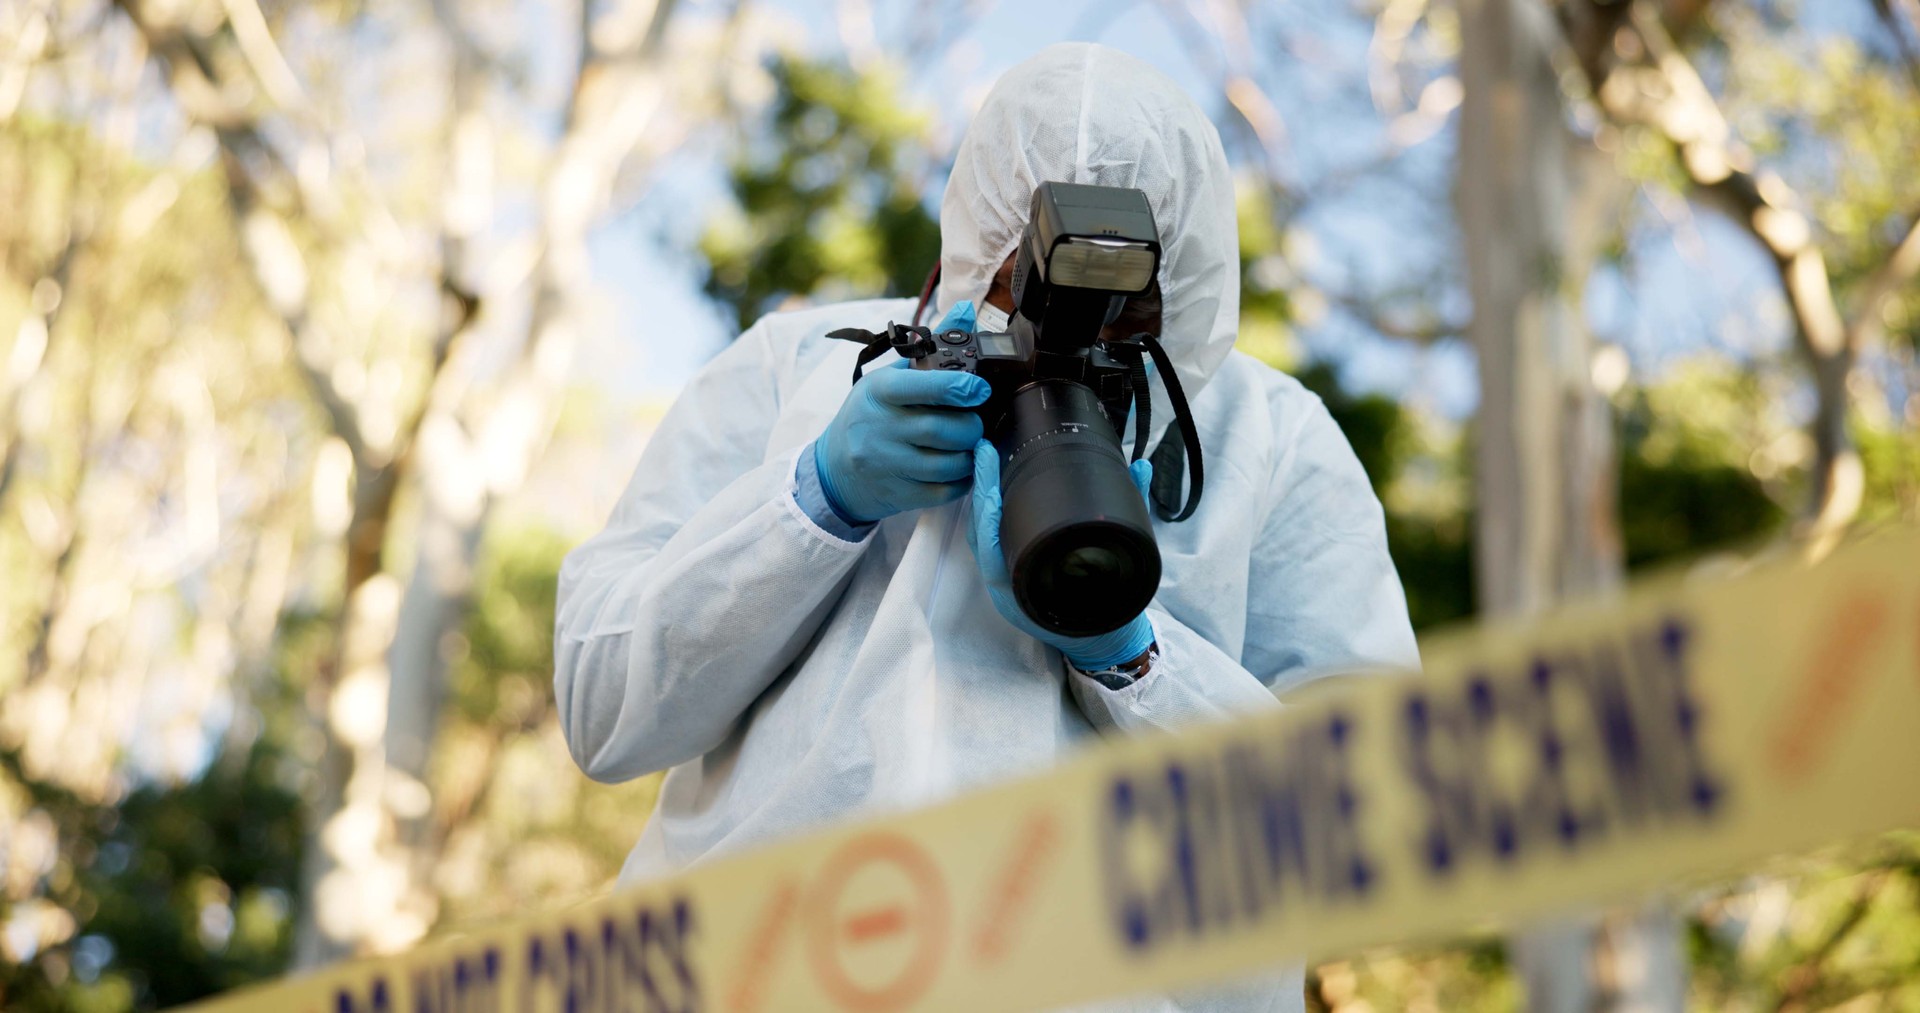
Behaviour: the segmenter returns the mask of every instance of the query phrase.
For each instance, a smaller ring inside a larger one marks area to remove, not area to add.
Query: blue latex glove
[[[891,367],[870,371],[852,389],[833,421],[814,443],[814,459],[822,490],[834,511],[850,523],[870,523],[901,512],[939,505],[961,497],[974,468],[969,452],[984,434],[979,415],[964,409],[984,403],[990,394],[990,384],[967,372],[944,370],[915,370],[903,359]],[[972,305],[964,304],[966,311],[963,324],[950,324],[960,312],[959,306],[940,327],[972,326]]]
[[[956,329],[964,330],[970,333],[977,329],[977,316],[974,304],[969,300],[958,301],[933,329],[936,334],[947,330]]]
[[[972,516],[968,539],[995,608],[1012,626],[1057,649],[1081,671],[1093,671],[1131,661],[1144,653],[1156,638],[1150,621],[1144,612],[1123,627],[1105,634],[1083,638],[1064,636],[1041,628],[1022,612],[1015,598],[1000,539],[1002,508],[999,452],[989,441],[981,440],[973,450]],[[1152,474],[1150,461],[1143,459],[1130,464],[1130,477],[1145,498]]]

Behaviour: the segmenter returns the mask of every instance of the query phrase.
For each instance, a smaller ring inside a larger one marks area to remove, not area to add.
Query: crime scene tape
[[[1866,538],[1815,566],[1781,562],[1722,579],[1668,579],[1611,607],[1569,611],[1525,626],[1486,626],[1430,646],[1424,675],[1368,679],[1268,714],[1100,746],[1047,773],[890,818],[849,825],[723,860],[592,903],[216,999],[204,1009],[400,1013],[511,1009],[682,1011],[1029,1009],[1201,985],[1282,963],[1614,901],[1820,844],[1920,824],[1920,530]]]

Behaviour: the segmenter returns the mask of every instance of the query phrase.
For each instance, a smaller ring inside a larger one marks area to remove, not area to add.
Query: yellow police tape
[[[1614,900],[1833,840],[1920,824],[1920,531],[1868,538],[1813,566],[1782,562],[1727,579],[1675,581],[1637,591],[1618,607],[1569,612],[1523,627],[1479,629],[1430,647],[1424,676],[1370,680],[1274,713],[1101,747],[1050,772],[904,815],[843,827],[724,860],[581,907],[222,998],[210,1008],[400,1013],[510,1009],[689,1011],[1023,1009],[1191,986],[1295,960]]]

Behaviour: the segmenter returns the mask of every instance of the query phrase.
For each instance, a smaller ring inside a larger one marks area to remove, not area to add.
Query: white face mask
[[[982,300],[976,313],[976,331],[993,333],[1006,332],[1010,314]]]

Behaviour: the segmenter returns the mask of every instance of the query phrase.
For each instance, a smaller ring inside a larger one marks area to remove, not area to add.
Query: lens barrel
[[[1161,562],[1143,499],[1131,480],[1118,437],[1092,389],[1066,380],[1041,380],[1014,393],[994,440],[1002,455],[1002,543],[1016,599],[1025,614],[1050,631],[1071,637],[1110,633],[1144,611],[1159,586]]]

